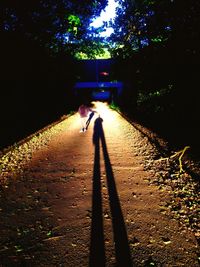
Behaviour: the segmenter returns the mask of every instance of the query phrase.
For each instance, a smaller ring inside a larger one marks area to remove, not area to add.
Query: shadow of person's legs
[[[116,186],[113,172],[107,148],[102,124],[103,120],[99,116],[95,121],[94,125],[93,142],[95,146],[94,168],[93,177],[93,188],[92,211],[92,225],[91,236],[90,259],[90,267],[100,266],[104,267],[106,262],[105,255],[105,249],[103,229],[102,202],[101,194],[100,165],[100,141],[101,141],[105,165],[107,180],[109,199],[110,208],[111,212],[113,229],[116,259],[116,266],[120,267],[124,266],[129,267],[133,266],[133,263],[131,257],[126,228],[121,208]]]
[[[94,160],[93,179],[93,186],[92,207],[92,211],[91,234],[90,253],[89,266],[92,267],[99,267],[97,266],[104,267],[105,265],[106,260],[105,257],[105,246],[104,242],[103,221],[102,199],[101,194],[101,188],[100,165],[100,140],[99,138],[100,134],[99,130],[100,132],[98,121],[97,122],[94,127],[93,141],[95,148]]]
[[[115,182],[115,180],[107,148],[106,143],[103,127],[102,128],[100,137],[103,151],[107,180],[108,191],[112,220],[113,229],[115,246],[116,260],[116,266],[124,266],[128,267],[133,266],[133,263],[131,257],[126,228],[120,203]]]

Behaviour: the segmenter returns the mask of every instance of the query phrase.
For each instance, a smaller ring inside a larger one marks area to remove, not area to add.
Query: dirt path
[[[145,171],[144,167],[147,154],[151,154],[153,148],[141,134],[115,111],[110,110],[102,104],[98,108],[102,119],[95,117],[89,126],[88,131],[84,133],[79,133],[79,119],[77,113],[64,121],[63,131],[56,134],[47,145],[35,152],[25,169],[22,175],[15,177],[10,184],[1,190],[0,219],[0,266],[63,266],[67,267],[130,266],[181,266],[194,267],[198,266],[197,255],[197,244],[196,240],[191,232],[180,226],[178,222],[162,212],[163,207],[168,199],[168,193],[149,183],[154,177],[155,171]]]

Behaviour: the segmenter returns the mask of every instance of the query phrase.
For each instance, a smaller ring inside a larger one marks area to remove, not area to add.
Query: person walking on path
[[[81,122],[81,128],[80,132],[85,132],[87,129],[91,120],[94,115],[95,111],[86,105],[84,104],[80,105],[80,106],[78,110],[80,116]]]

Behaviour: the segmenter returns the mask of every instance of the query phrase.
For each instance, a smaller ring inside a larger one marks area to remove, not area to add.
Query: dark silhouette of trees
[[[122,80],[126,82],[128,90],[124,91],[124,98],[122,103],[122,107],[132,114],[136,115],[136,112],[151,128],[153,125],[159,130],[164,129],[163,132],[168,135],[171,130],[172,140],[176,134],[176,141],[179,142],[198,142],[199,107],[199,91],[197,86],[199,82],[200,43],[200,5],[199,1],[173,0],[152,1],[148,0],[138,1],[120,1],[122,8],[119,8],[118,13],[114,25],[115,33],[110,37],[115,46],[111,51],[112,55],[116,58],[118,63],[116,68]]]
[[[21,0],[14,1],[6,0],[1,0],[1,11],[0,35],[1,43],[0,56],[1,76],[0,81],[1,91],[0,95],[1,107],[1,142],[0,147],[10,144],[44,126],[70,111],[74,107],[75,103],[72,93],[72,89],[75,81],[74,62],[74,54],[81,49],[86,50],[91,54],[93,53],[92,48],[87,48],[92,42],[88,41],[87,31],[91,18],[99,14],[101,9],[105,7],[107,1],[96,1],[92,0],[80,1],[54,0],[34,0],[29,1]]]
[[[6,31],[18,33],[21,33],[29,39],[35,40],[43,46],[51,50],[52,53],[58,53],[63,50],[66,52],[73,54],[78,49],[83,46],[85,39],[88,43],[87,31],[92,18],[99,15],[101,11],[107,5],[107,0],[101,1],[87,0],[83,2],[81,1],[55,0],[46,0],[24,1],[26,0],[18,1],[7,1],[3,0],[1,3],[3,14],[1,27],[1,31]]]

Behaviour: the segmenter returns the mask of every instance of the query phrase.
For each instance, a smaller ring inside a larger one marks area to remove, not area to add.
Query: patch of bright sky
[[[92,27],[97,28],[102,26],[104,21],[107,22],[114,19],[116,15],[116,9],[118,6],[118,2],[114,0],[108,0],[108,4],[105,9],[105,10],[102,11],[99,17],[95,18],[91,24],[89,25]],[[100,33],[100,36],[103,37],[109,37],[113,32],[114,31],[112,27],[107,27],[105,31]]]

